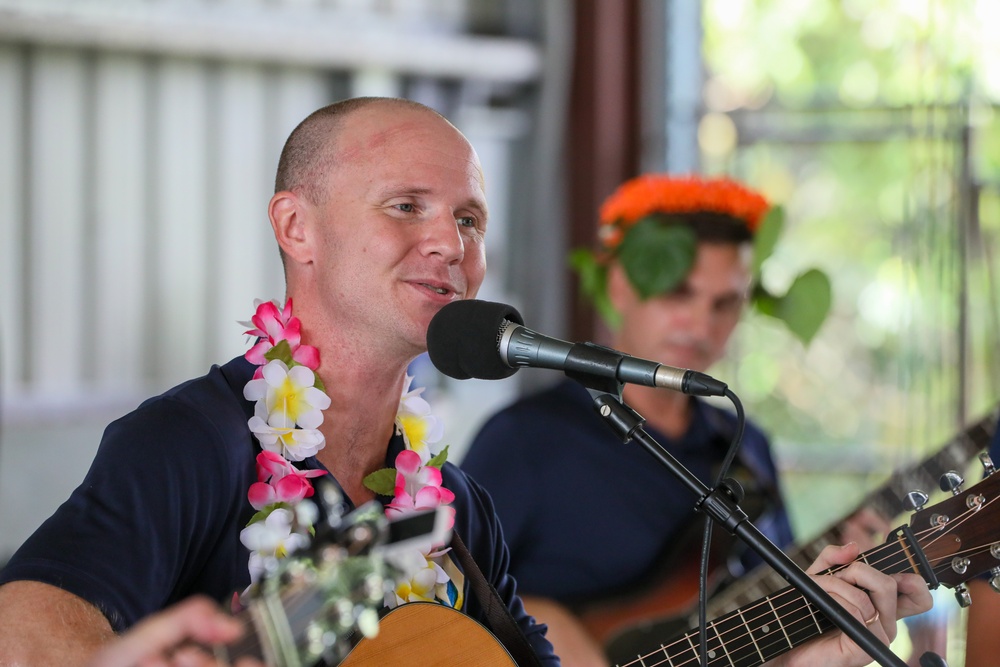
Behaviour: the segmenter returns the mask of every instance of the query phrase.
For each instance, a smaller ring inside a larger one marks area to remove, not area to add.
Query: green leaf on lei
[[[281,340],[270,349],[264,356],[268,361],[279,360],[283,362],[290,369],[295,366],[303,365],[293,360],[291,347],[287,340]],[[325,386],[318,374],[314,372],[314,387],[325,393],[326,393]]]
[[[370,490],[380,495],[393,496],[395,488],[396,470],[393,468],[383,468],[372,473],[366,476],[363,481],[364,486]]]
[[[265,520],[275,509],[288,509],[293,510],[293,506],[291,504],[284,502],[276,502],[268,505],[254,514],[246,525],[248,526],[256,522]]]
[[[290,369],[294,363],[292,356],[292,350],[287,340],[281,340],[265,353],[264,357],[269,361],[279,360],[286,364]]]
[[[430,459],[426,465],[427,466],[435,467],[439,469],[442,467],[447,460],[449,446],[445,446],[439,453]]]
[[[632,285],[643,300],[671,291],[687,276],[693,265],[696,255],[697,243],[694,231],[684,225],[664,224],[664,216],[648,216],[633,226],[620,244],[619,259]]]

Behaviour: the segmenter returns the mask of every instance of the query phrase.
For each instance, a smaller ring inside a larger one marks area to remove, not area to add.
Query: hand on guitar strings
[[[858,544],[850,543],[843,546],[827,546],[807,570],[830,595],[856,618],[865,624],[875,637],[887,644],[896,637],[897,619],[921,613],[931,608],[932,598],[924,580],[917,574],[885,574],[855,559],[860,555]],[[840,631],[836,630],[823,635],[786,654],[768,665],[787,667],[812,667],[816,665],[833,664],[843,667],[861,667],[872,662],[866,652]],[[828,575],[816,574],[837,566],[845,566]]]
[[[227,614],[208,598],[195,596],[148,617],[130,629],[95,655],[88,667],[218,667],[222,664],[215,659],[210,646],[230,643],[241,636],[243,629],[241,622]],[[232,667],[264,667],[259,661],[243,658]]]

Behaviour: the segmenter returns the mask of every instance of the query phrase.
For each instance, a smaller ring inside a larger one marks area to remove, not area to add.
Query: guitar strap
[[[453,530],[451,545],[479,602],[485,611],[490,629],[512,657],[519,667],[541,667],[541,663],[530,644],[496,590],[483,574],[457,532]]]

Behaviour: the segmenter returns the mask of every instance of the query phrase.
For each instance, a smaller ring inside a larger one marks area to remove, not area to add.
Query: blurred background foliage
[[[815,265],[833,277],[834,311],[807,349],[777,323],[751,313],[737,334],[730,360],[717,372],[737,390],[752,417],[775,435],[798,533],[805,537],[819,532],[901,464],[922,459],[996,404],[1000,394],[1000,283],[994,269],[1000,233],[1000,127],[996,114],[1000,91],[1000,50],[992,33],[1000,23],[1000,5],[992,1],[824,0],[705,0],[704,9],[705,114],[700,123],[699,140],[705,172],[730,172],[761,188],[787,211],[786,231],[761,275],[765,286],[780,293],[795,274]]]

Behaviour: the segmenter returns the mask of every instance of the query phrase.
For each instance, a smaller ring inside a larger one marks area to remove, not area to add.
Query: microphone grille
[[[462,300],[445,305],[432,319],[427,330],[427,345],[430,358],[435,367],[444,374],[457,379],[500,379],[508,377],[518,370],[505,365],[498,351],[504,330],[513,323],[524,324],[519,312],[510,305],[478,300]]]

